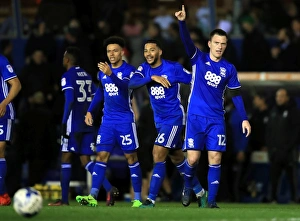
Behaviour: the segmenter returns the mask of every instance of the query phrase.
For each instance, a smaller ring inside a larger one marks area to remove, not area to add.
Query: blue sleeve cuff
[[[248,120],[247,114],[245,110],[244,103],[242,97],[243,96],[238,95],[240,96],[236,96],[232,97],[232,100],[238,112],[241,117],[242,120]]]

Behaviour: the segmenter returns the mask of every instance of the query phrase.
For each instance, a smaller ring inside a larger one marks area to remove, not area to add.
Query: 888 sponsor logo
[[[216,75],[216,74],[209,71],[207,71],[204,77],[205,79],[206,81],[207,79],[207,84],[213,87],[217,88],[221,80],[221,76]]]
[[[114,85],[116,84],[111,83],[107,83],[103,86],[105,87],[105,91],[107,92],[109,96],[117,96],[118,94],[118,87]]]
[[[150,88],[151,92],[151,95],[154,96],[155,99],[161,99],[165,98],[165,91],[163,86],[155,87],[154,86]]]

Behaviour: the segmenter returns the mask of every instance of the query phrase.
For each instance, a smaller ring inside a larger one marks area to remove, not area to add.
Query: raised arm
[[[179,22],[179,27],[181,39],[183,43],[186,50],[187,54],[190,58],[194,55],[196,51],[196,47],[193,42],[191,38],[185,22],[186,16],[184,5],[182,5],[182,10],[180,11],[175,12],[175,16],[176,16]]]

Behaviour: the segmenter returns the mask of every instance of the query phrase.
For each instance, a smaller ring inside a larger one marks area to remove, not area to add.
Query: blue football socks
[[[111,183],[108,181],[106,177],[105,177],[103,181],[103,184],[102,184],[104,188],[106,191],[107,192],[111,191],[112,187]],[[86,165],[85,169],[91,173],[89,174],[92,174],[94,169],[95,163],[96,162],[91,161]]]
[[[208,203],[213,203],[215,202],[219,187],[221,172],[221,165],[219,164],[217,165],[209,165],[208,176],[208,191],[209,189],[208,196]]]
[[[186,162],[185,167],[185,171],[184,178],[185,188],[193,188],[193,183],[196,170],[197,167],[195,166],[193,167],[189,165],[187,161]]]
[[[99,189],[103,182],[105,178],[106,168],[107,168],[107,164],[103,162],[96,162],[94,168],[92,175],[92,185],[90,195],[92,195],[96,200],[97,198],[99,193]]]
[[[62,197],[62,202],[67,203],[68,203],[69,193],[69,187],[71,176],[72,169],[72,165],[68,163],[62,163],[61,166],[61,179]]]
[[[149,194],[148,198],[155,201],[161,187],[163,181],[166,175],[166,164],[165,166],[166,161],[162,162],[155,163],[153,170],[153,171],[150,183]]]
[[[139,162],[136,162],[130,165],[129,166],[131,177],[131,181],[134,192],[134,200],[142,200],[141,194],[142,182],[142,174]]]
[[[5,183],[5,179],[7,171],[7,166],[5,158],[0,158],[0,195],[4,194],[6,192]]]

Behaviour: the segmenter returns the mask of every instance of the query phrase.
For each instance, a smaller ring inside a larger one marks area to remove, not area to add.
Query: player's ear
[[[159,54],[161,57],[162,53],[162,50],[160,48],[159,50]]]

